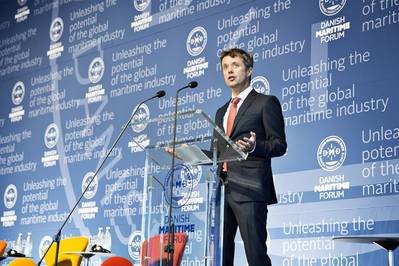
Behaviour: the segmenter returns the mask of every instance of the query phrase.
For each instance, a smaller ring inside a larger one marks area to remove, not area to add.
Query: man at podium
[[[222,52],[220,57],[222,70],[225,83],[231,90],[231,99],[216,111],[215,122],[219,127],[225,130],[227,136],[235,142],[243,151],[248,152],[247,160],[224,163],[219,165],[218,173],[225,185],[224,235],[223,244],[223,266],[234,266],[234,238],[239,227],[244,244],[246,256],[250,266],[264,266],[271,265],[271,261],[267,254],[266,240],[267,236],[266,226],[267,214],[267,205],[276,203],[277,201],[273,180],[271,164],[271,158],[284,155],[287,147],[284,128],[284,121],[280,104],[276,97],[258,93],[250,86],[253,67],[253,60],[252,55],[241,49],[234,48]],[[225,148],[219,141],[218,151],[222,153]]]

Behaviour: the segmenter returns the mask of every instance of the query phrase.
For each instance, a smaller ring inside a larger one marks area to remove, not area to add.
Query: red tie
[[[238,97],[234,97],[231,101],[230,109],[228,115],[226,129],[226,134],[229,138],[231,134],[231,133],[235,118],[237,114],[237,106],[239,102],[241,99]],[[225,161],[223,164],[223,171],[227,172],[227,164]]]

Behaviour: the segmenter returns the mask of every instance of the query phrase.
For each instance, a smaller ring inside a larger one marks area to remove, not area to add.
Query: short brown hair
[[[242,59],[244,63],[247,68],[253,68],[253,64],[254,64],[253,60],[253,56],[249,53],[241,49],[237,48],[230,48],[232,49],[222,51],[221,55],[220,56],[220,61],[222,61],[224,57],[228,56],[233,57],[233,58],[238,56],[238,57],[242,58]]]

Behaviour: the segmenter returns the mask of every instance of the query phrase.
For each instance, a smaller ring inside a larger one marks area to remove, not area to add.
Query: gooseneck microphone
[[[178,93],[183,90],[187,88],[196,88],[198,86],[198,82],[196,81],[192,81],[190,82],[185,86],[177,90],[176,96],[177,98]]]
[[[54,265],[56,266],[58,265],[59,247],[61,236],[62,229],[63,229],[77,207],[82,199],[84,195],[90,187],[92,183],[97,176],[99,172],[102,168],[108,158],[131,122],[131,121],[138,111],[140,106],[146,102],[152,99],[156,98],[160,98],[166,95],[165,90],[160,90],[154,95],[140,102],[137,106],[134,111],[129,118],[119,134],[115,140],[113,144],[100,164],[84,190],[83,191],[73,207],[66,218],[54,237],[52,241],[46,251],[42,256],[38,263],[39,266],[50,249],[53,244],[56,243],[56,248],[55,261]]]
[[[173,190],[174,179],[175,163],[175,155],[174,157],[176,146],[176,137],[177,131],[176,133],[177,120],[178,100],[178,96],[181,91],[187,88],[195,88],[199,85],[197,81],[191,81],[185,86],[181,88],[176,91],[175,102],[174,122],[173,131],[172,154],[173,154],[172,159],[171,169],[170,188],[169,209],[168,216],[169,214],[168,231],[168,242],[165,250],[167,253],[167,266],[173,266],[174,246],[174,223],[172,223],[172,214]]]
[[[196,81],[190,81],[192,82],[188,83],[188,87],[193,88],[197,87],[198,86],[198,82]]]
[[[166,92],[163,90],[161,90],[157,92],[155,96],[156,97],[160,98],[166,95]]]

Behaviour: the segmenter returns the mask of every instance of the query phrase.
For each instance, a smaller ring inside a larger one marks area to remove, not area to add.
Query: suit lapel
[[[254,90],[252,90],[248,95],[244,101],[239,109],[233,124],[232,133],[231,131],[231,136],[233,135],[238,123],[245,113],[246,111],[252,104],[255,99],[255,97],[258,93]]]

